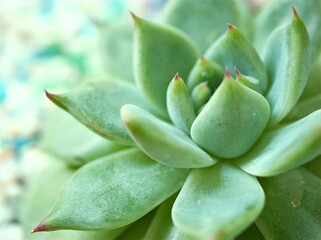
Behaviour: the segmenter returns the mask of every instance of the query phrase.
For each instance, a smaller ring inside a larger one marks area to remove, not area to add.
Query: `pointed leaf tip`
[[[179,80],[180,78],[178,74],[179,73],[176,73],[174,78],[175,80]]]
[[[235,67],[234,68],[235,72],[238,77],[241,75],[240,71]]]
[[[42,232],[49,231],[49,228],[45,225],[42,223],[40,223],[36,228],[31,231],[31,233]]]
[[[230,30],[233,30],[235,28],[232,24],[228,23],[227,22],[228,30],[232,31]]]
[[[205,57],[203,56],[204,55],[200,56],[199,60],[201,61],[205,61]]]
[[[131,11],[129,11],[129,12],[131,16],[134,21],[135,22],[140,19],[140,18]]]
[[[46,89],[44,89],[45,95],[46,93],[47,98],[51,100],[53,98],[53,94],[49,93]]]
[[[231,76],[231,75],[227,67],[225,69],[225,73],[224,78],[230,78]]]
[[[292,9],[294,17],[297,17],[298,15],[298,14],[295,8],[294,7],[293,5],[292,8]]]

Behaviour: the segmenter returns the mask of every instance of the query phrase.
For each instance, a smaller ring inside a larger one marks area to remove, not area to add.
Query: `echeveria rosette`
[[[260,232],[267,239],[293,239],[306,236],[313,240],[320,236],[321,222],[320,205],[321,180],[300,166],[321,155],[321,108],[314,108],[299,117],[291,111],[297,104],[308,80],[313,77],[310,72],[311,53],[309,35],[303,22],[294,8],[292,20],[270,33],[263,52],[257,52],[248,38],[237,26],[237,16],[241,18],[234,1],[225,4],[217,0],[209,0],[203,5],[219,3],[222,12],[231,10],[224,16],[235,25],[228,24],[227,29],[221,36],[207,34],[211,29],[208,22],[202,29],[195,27],[202,14],[195,9],[195,15],[187,16],[186,8],[193,9],[194,3],[190,0],[176,0],[168,5],[163,21],[176,27],[149,22],[133,15],[135,24],[134,63],[134,74],[137,87],[132,83],[111,78],[106,81],[90,83],[66,94],[46,94],[50,99],[96,133],[116,143],[114,149],[94,155],[101,158],[86,163],[72,175],[49,214],[34,231],[48,231],[65,229],[121,232],[130,229],[117,239],[160,239],[218,239],[231,239],[237,237],[245,230]],[[214,42],[204,47],[205,41],[193,34],[211,37]],[[203,9],[205,16],[213,10],[211,5]],[[136,228],[143,229],[135,238],[132,230]],[[144,216],[161,204],[156,213]],[[296,120],[291,122],[286,118],[289,113]],[[181,20],[188,17],[189,26]],[[203,56],[197,49],[205,50]],[[182,4],[183,10],[176,12]]]

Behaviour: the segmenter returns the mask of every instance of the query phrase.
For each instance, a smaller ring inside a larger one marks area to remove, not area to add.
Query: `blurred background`
[[[28,186],[28,181],[32,176],[35,169],[42,165],[46,156],[38,145],[38,141],[41,137],[48,112],[54,107],[45,97],[43,89],[48,89],[53,92],[64,91],[74,86],[80,81],[87,78],[93,78],[104,75],[100,54],[99,41],[99,26],[108,25],[132,24],[128,11],[130,10],[147,19],[157,19],[159,9],[163,6],[165,0],[41,0],[0,0],[0,240],[20,240],[24,239],[21,225],[20,212],[21,201]]]

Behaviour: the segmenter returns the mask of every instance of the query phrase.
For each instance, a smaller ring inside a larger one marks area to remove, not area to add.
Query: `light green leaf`
[[[65,186],[59,198],[49,214],[37,228],[46,231],[65,229],[85,230],[114,229],[130,224],[146,214],[171,195],[180,189],[183,184],[188,173],[188,170],[167,167],[152,160],[137,149],[129,149],[89,163],[77,171]]]
[[[190,236],[187,235],[183,233],[177,228],[174,226],[172,221],[171,214],[172,206],[177,195],[174,195],[174,196],[165,201],[159,208],[143,240],[194,240],[198,240],[197,238]]]
[[[234,24],[242,22],[241,15],[237,5],[237,1],[233,0],[228,1],[212,0],[203,0],[201,5],[198,1],[192,0],[170,0],[165,7],[162,21],[172,25],[186,32],[196,42],[198,47],[201,52],[204,52],[207,47],[222,34],[224,33],[226,24],[228,22]]]
[[[71,92],[64,94],[53,94],[47,93],[48,98],[57,105],[68,112],[83,124],[98,134],[115,142],[127,145],[132,145],[133,143],[121,121],[119,112],[122,105],[130,103],[135,104],[149,110],[149,108],[145,101],[136,88],[132,85],[116,79],[111,79],[108,81],[94,82],[81,87]]]
[[[178,197],[173,206],[172,215],[174,224],[183,232],[193,235],[202,239],[231,239],[240,233],[254,221],[263,208],[264,202],[264,192],[256,178],[247,174],[233,165],[224,162],[205,169],[196,169],[191,172]]]
[[[189,134],[191,126],[196,116],[195,113],[192,101],[186,86],[183,80],[176,74],[172,81],[170,83],[167,90],[167,110],[171,120],[176,127],[181,130],[188,134]]]
[[[43,156],[41,160],[41,164],[44,167],[39,168],[32,166],[32,179],[29,178],[27,191],[24,191],[24,199],[21,210],[21,217],[25,240],[94,240],[110,240],[123,232],[125,227],[113,230],[97,231],[70,231],[66,230],[60,231],[32,234],[30,232],[35,225],[41,221],[44,215],[48,213],[52,206],[55,202],[62,188],[71,176],[74,171],[66,167],[64,163],[55,159],[47,158]],[[43,189],[49,189],[47,191]]]
[[[262,95],[256,92],[236,81],[230,75],[228,71],[225,78],[222,83],[197,117],[192,126],[191,131],[191,136],[194,141],[202,147],[216,156],[224,158],[232,158],[240,156],[249,150],[256,142],[262,133],[269,119],[270,109],[268,103]]]
[[[206,58],[217,63],[224,68],[232,69],[235,67],[244,75],[253,77],[259,80],[259,86],[263,94],[267,88],[267,75],[265,67],[262,62],[260,58],[248,39],[235,27],[229,24],[227,32],[221,37],[212,44],[206,52],[205,55]]]
[[[319,110],[298,121],[276,129],[265,132],[255,146],[247,153],[239,159],[235,161],[244,171],[257,176],[271,176],[276,175],[303,164],[321,154],[321,110]]]
[[[212,91],[215,91],[216,89],[221,83],[223,79],[224,75],[224,71],[222,67],[215,63],[206,59],[202,56],[198,60],[192,69],[188,77],[187,81],[187,85],[190,91],[194,88],[199,84],[203,82],[208,82],[208,84]]]
[[[212,95],[212,91],[211,90],[208,86],[208,82],[204,82],[199,84],[192,90],[191,94],[191,98],[196,112],[199,112],[202,107],[207,103]]]
[[[246,76],[239,72],[240,71],[236,68],[234,68],[236,73],[236,81],[238,81],[242,84],[261,94],[263,94],[262,91],[259,86],[259,80],[256,79],[250,76]]]
[[[57,108],[48,115],[44,132],[42,136],[40,145],[48,152],[60,160],[64,160],[69,166],[78,167],[90,161],[125,148],[125,146],[114,143],[105,139],[91,131],[65,112]]]
[[[294,15],[291,23],[278,29],[273,32],[266,45],[263,57],[264,62],[267,68],[269,80],[269,89],[266,97],[271,106],[271,114],[270,125],[273,125],[281,121],[291,110],[300,98],[306,84],[310,67],[310,44],[309,37],[303,22],[294,9]]]
[[[290,19],[291,15],[291,7],[294,6],[297,10],[299,14],[302,18],[304,22],[307,27],[310,37],[312,45],[311,47],[313,60],[321,50],[321,31],[319,26],[321,26],[321,4],[320,0],[311,0],[307,1],[297,0],[269,0],[258,15],[255,21],[254,39],[255,45],[257,49],[261,50],[272,31],[278,27],[288,23],[288,19]]]
[[[285,240],[300,239],[319,240],[321,235],[321,180],[306,170],[301,168],[270,178],[263,178],[259,180],[266,194],[266,204],[261,216],[255,221],[258,227],[267,240]]]
[[[148,101],[155,110],[163,116],[167,116],[166,105],[166,90],[173,76],[177,73],[184,79],[187,79],[187,76],[190,70],[193,66],[198,56],[198,54],[193,44],[184,33],[168,26],[158,25],[136,17],[134,17],[135,22],[134,65],[134,71],[136,83],[140,88]]]
[[[181,168],[195,168],[206,167],[214,164],[218,161],[212,158],[204,151],[195,144],[188,136],[188,135],[171,125],[165,122],[160,120],[136,106],[132,105],[124,105],[121,109],[121,116],[131,136],[142,150],[153,159],[163,164],[170,166]]]
[[[101,54],[103,63],[103,67],[106,72],[111,76],[133,82],[134,80],[133,68],[132,64],[133,60],[133,31],[132,27],[128,26],[116,26],[118,27],[110,26],[101,26],[100,31],[100,44],[102,53]]]

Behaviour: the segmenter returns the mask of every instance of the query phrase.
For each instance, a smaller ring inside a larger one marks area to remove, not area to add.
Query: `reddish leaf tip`
[[[200,56],[199,60],[201,61],[205,61],[205,57],[203,56],[204,55]]]
[[[179,77],[178,73],[176,73],[174,78],[175,80],[179,80],[180,77]]]
[[[55,95],[48,92],[48,91],[44,89],[44,91],[48,99],[49,98],[51,101],[52,99],[54,96]]]
[[[202,87],[208,87],[208,81],[206,81],[202,83],[201,86]]]
[[[43,224],[41,222],[36,228],[31,231],[31,233],[41,232],[48,231],[49,231],[49,228]]]
[[[231,75],[228,69],[227,70],[227,66],[225,69],[225,74],[224,78],[230,78],[231,76]]]
[[[294,7],[293,5],[292,7],[293,14],[296,18],[298,15],[298,14],[295,8]]]
[[[234,29],[234,26],[232,24],[228,23],[227,22],[228,30],[230,30],[230,31]]]
[[[240,77],[241,74],[239,70],[235,67],[234,68],[235,72],[238,77]]]

